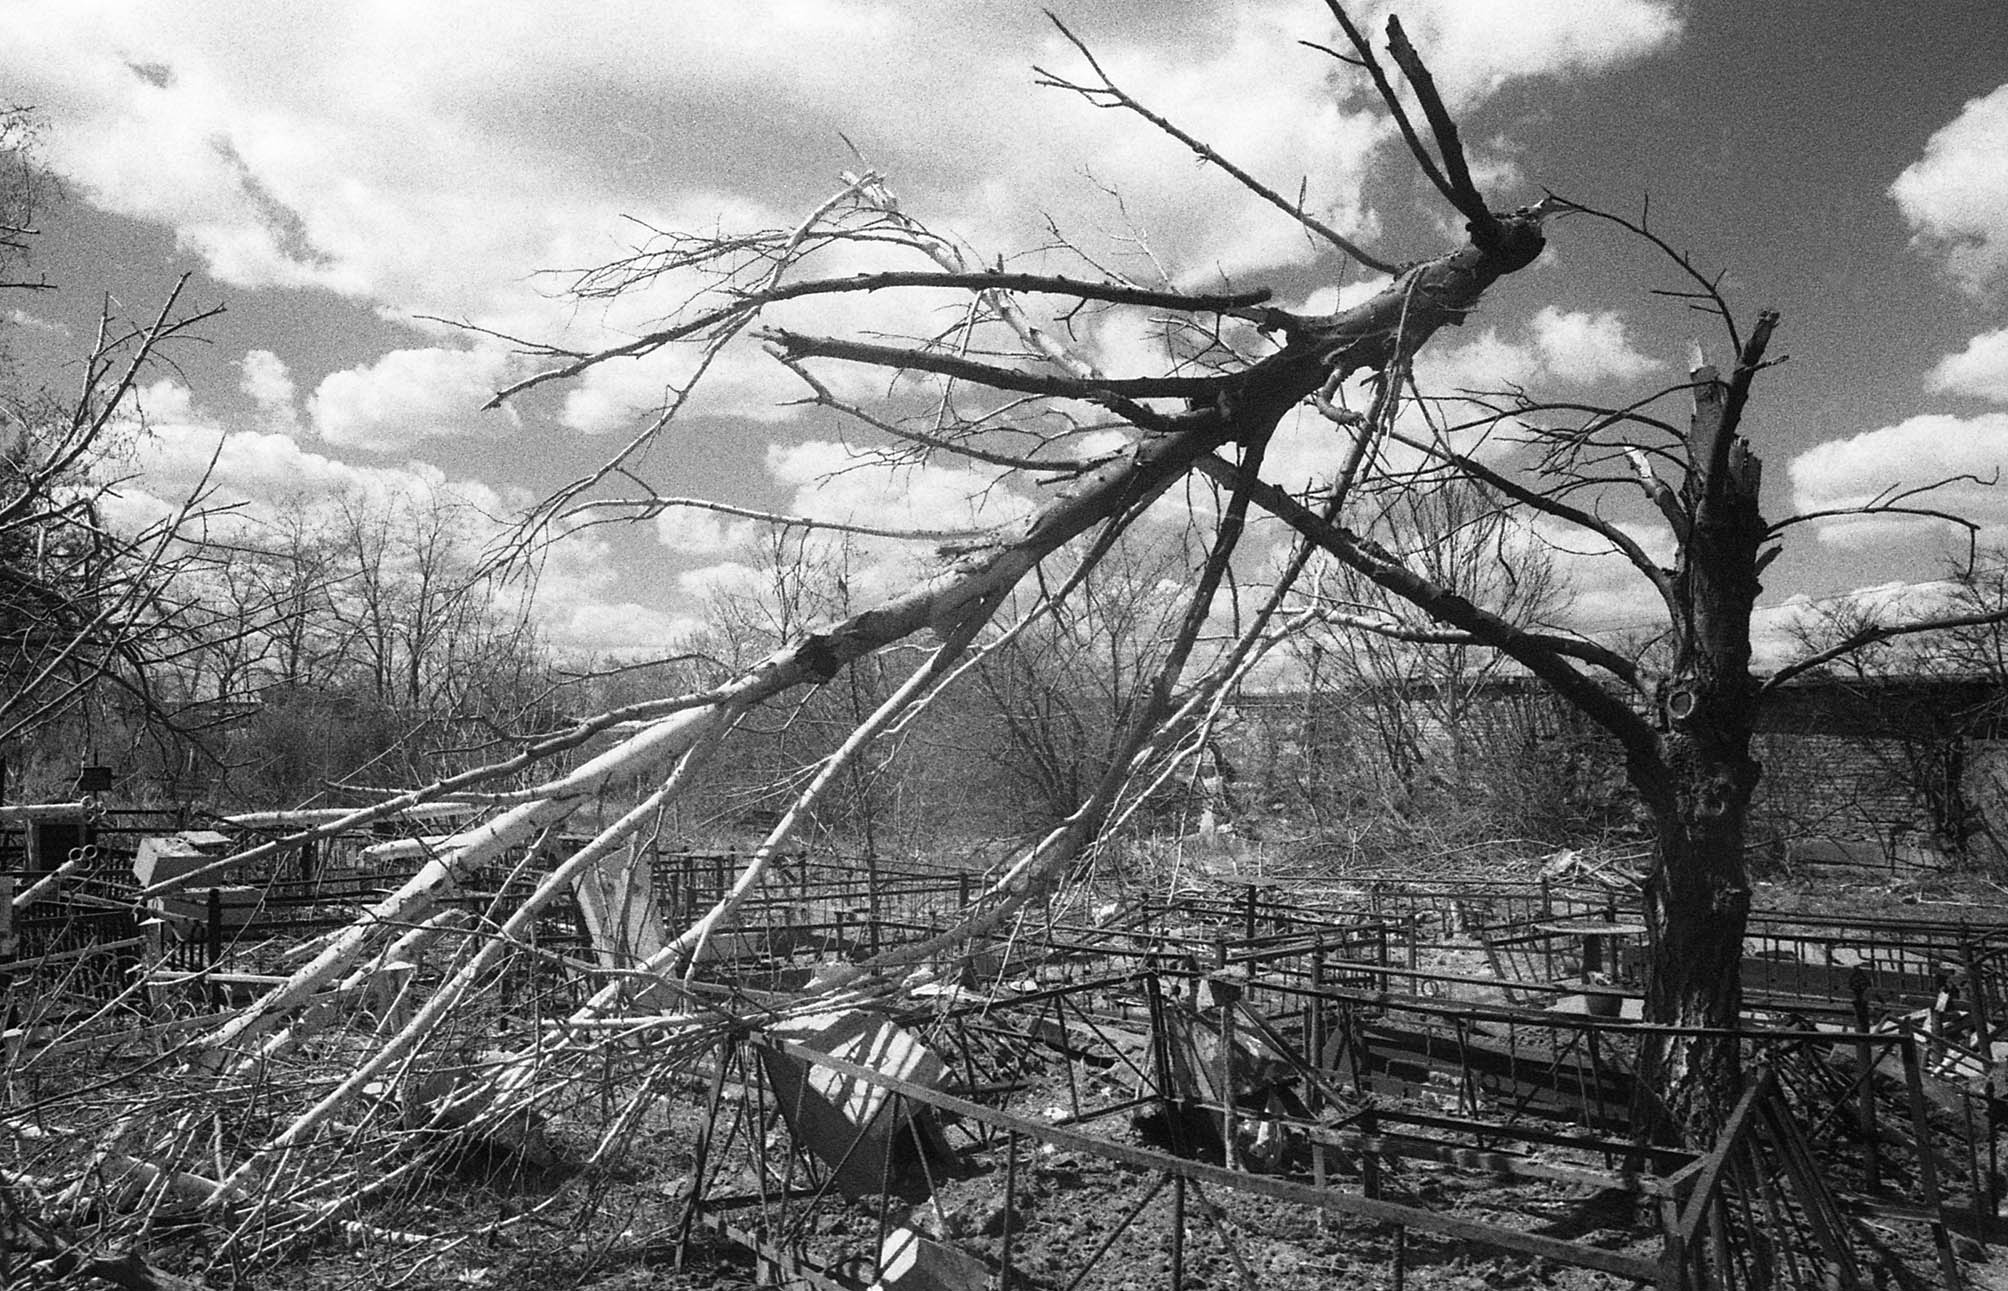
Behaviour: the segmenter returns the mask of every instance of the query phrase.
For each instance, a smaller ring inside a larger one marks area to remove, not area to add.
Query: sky
[[[304,495],[455,493],[499,517],[591,469],[648,421],[680,359],[623,360],[485,412],[488,395],[534,366],[490,332],[585,348],[616,344],[671,313],[688,281],[606,302],[568,297],[571,274],[632,252],[651,229],[788,227],[864,157],[914,214],[956,237],[982,262],[1053,268],[1052,228],[1125,269],[1192,288],[1269,286],[1282,304],[1326,310],[1373,290],[1371,278],[1137,120],[1035,84],[1033,66],[1081,75],[1082,61],[1036,4],[777,0],[574,6],[515,3],[0,3],[0,102],[34,106],[44,126],[40,155],[68,195],[44,211],[34,267],[61,290],[0,297],[0,326],[25,367],[64,383],[103,306],[144,315],[186,271],[191,301],[228,308],[148,384],[131,512],[165,504],[209,465],[223,495],[276,515]],[[1860,504],[1888,487],[1997,472],[2008,451],[2008,5],[1983,0],[1917,6],[1801,0],[1429,0],[1395,5],[1459,117],[1482,188],[1500,210],[1556,194],[1640,218],[1719,282],[1747,324],[1762,307],[1784,315],[1746,429],[1765,464],[1766,517]],[[1304,42],[1340,41],[1325,7],[1310,0],[1052,0],[1052,8],[1129,91],[1389,261],[1438,255],[1457,235],[1356,76]],[[1036,505],[1038,489],[956,462],[896,471],[857,460],[858,430],[794,401],[802,388],[749,343],[729,351],[641,472],[655,491],[825,518],[934,528],[1005,520]],[[1726,362],[1719,330],[1657,290],[1683,285],[1669,262],[1596,220],[1554,221],[1545,259],[1496,287],[1466,327],[1437,337],[1419,374],[1431,390],[1519,381],[1544,398],[1618,404],[1679,379],[1693,338]],[[573,535],[551,552],[542,590],[545,632],[561,650],[630,655],[663,651],[702,617],[706,594],[747,580],[749,524],[688,511]],[[1766,576],[1765,641],[1806,601],[1934,581],[1965,539],[1943,525],[1886,520],[1804,524]],[[1644,625],[1642,583],[1578,543],[1562,547],[1581,628],[1604,636]],[[782,321],[809,331],[923,327],[932,300],[805,305]],[[1272,479],[1300,484],[1331,468],[1331,434],[1311,419],[1286,426],[1269,462]],[[1085,352],[1123,374],[1152,370],[1143,328],[1109,314],[1079,337]],[[1937,496],[2008,542],[2008,493],[1965,484]],[[873,549],[862,591],[894,591],[918,560]],[[1644,510],[1615,513],[1665,550]],[[1353,7],[1377,31],[1390,5]]]

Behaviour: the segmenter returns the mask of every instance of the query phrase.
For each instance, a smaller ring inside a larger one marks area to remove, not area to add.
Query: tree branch
[[[808,357],[830,358],[899,370],[925,371],[997,389],[1105,403],[1110,396],[1206,398],[1217,395],[1240,374],[1199,377],[1165,377],[1085,379],[1041,374],[975,362],[951,354],[833,338],[811,336],[768,327],[755,333],[779,360],[790,363]]]
[[[1649,196],[1645,210],[1637,221],[1550,193],[1543,201],[1556,210],[1585,215],[1613,224],[1649,242],[1675,263],[1698,287],[1698,291],[1690,293],[1660,291],[1653,294],[1678,296],[1707,301],[1706,311],[1716,316],[1725,327],[1732,352],[1743,353],[1744,343],[1727,302],[1720,293],[1718,278],[1710,278],[1697,268],[1687,253],[1678,250],[1649,228]]]
[[[577,357],[573,363],[536,373],[497,392],[483,407],[492,409],[533,386],[578,375],[591,367],[616,358],[639,357],[722,324],[749,319],[766,306],[803,297],[832,294],[865,293],[904,288],[961,288],[979,292],[1003,290],[1072,296],[1081,299],[1147,307],[1225,313],[1254,309],[1268,300],[1272,293],[1266,289],[1214,295],[1195,295],[1030,273],[980,272],[890,271],[832,279],[810,280],[735,294],[733,303],[704,312],[673,327],[650,332],[623,344]]]
[[[1478,642],[1507,654],[1557,690],[1562,696],[1619,739],[1634,757],[1658,758],[1654,733],[1643,717],[1570,665],[1550,639],[1527,631],[1414,573],[1393,557],[1340,526],[1320,516],[1280,488],[1260,481],[1247,484],[1251,500],[1346,565],[1436,620],[1472,634]],[[1621,655],[1590,642],[1572,642],[1568,654],[1611,673],[1636,689],[1639,682],[1635,667]],[[1242,479],[1238,468],[1210,455],[1197,463],[1197,468],[1230,485]]]
[[[995,537],[996,529],[899,529],[833,521],[766,511],[701,498],[652,496],[632,499],[603,499],[578,504],[567,511],[567,516],[589,511],[608,510],[634,511],[637,519],[653,519],[670,509],[700,510],[795,529],[816,530],[904,540],[965,543]]]
[[[1470,221],[1469,232],[1483,246],[1498,235],[1499,224],[1472,180],[1457,127],[1435,87],[1433,77],[1406,36],[1397,16],[1390,15],[1387,21],[1388,47],[1416,94],[1441,154],[1447,183],[1438,185],[1448,201]]]
[[[2008,622],[2008,606],[1998,610],[1964,615],[1951,615],[1886,626],[1870,624],[1858,629],[1836,644],[1781,668],[1759,686],[1759,694],[1774,690],[1792,679],[1871,645],[1905,636],[1958,628],[1988,626]]]
[[[1651,583],[1671,612],[1676,612],[1676,597],[1672,583],[1663,570],[1653,562],[1641,546],[1618,526],[1548,495],[1526,487],[1472,459],[1437,445],[1392,432],[1396,441],[1424,452],[1532,509],[1579,526],[1611,543]]]
[[[1100,107],[1116,107],[1132,112],[1194,152],[1203,161],[1223,171],[1256,196],[1289,215],[1294,220],[1367,269],[1393,276],[1401,267],[1378,258],[1303,210],[1301,203],[1292,203],[1221,155],[1217,151],[1147,107],[1116,85],[1084,42],[1049,10],[1046,14],[1067,41],[1078,50],[1102,83],[1098,86],[1082,85],[1035,66],[1036,84],[1075,93]]]

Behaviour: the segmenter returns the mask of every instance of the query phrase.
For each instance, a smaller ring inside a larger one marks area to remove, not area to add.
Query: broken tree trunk
[[[1737,1029],[1741,1010],[1740,967],[1750,899],[1744,856],[1748,811],[1761,769],[1749,750],[1758,690],[1750,671],[1750,628],[1767,530],[1758,508],[1762,465],[1737,431],[1748,380],[1757,368],[1777,316],[1765,314],[1740,355],[1734,380],[1726,382],[1696,354],[1683,515],[1676,599],[1686,619],[1677,625],[1678,657],[1659,695],[1657,766],[1631,761],[1630,774],[1655,817],[1657,854],[1646,884],[1644,904],[1649,937],[1645,1016],[1648,1021],[1710,1030],[1714,1034],[1660,1039],[1645,1054],[1646,1081],[1691,1143],[1709,1144],[1728,1116],[1742,1083]]]

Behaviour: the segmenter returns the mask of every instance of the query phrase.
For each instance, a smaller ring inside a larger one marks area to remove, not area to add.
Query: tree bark
[[[1762,465],[1736,433],[1743,393],[1762,356],[1774,316],[1766,315],[1739,358],[1735,381],[1723,383],[1714,368],[1696,362],[1683,511],[1690,520],[1675,577],[1683,621],[1677,624],[1675,664],[1658,696],[1658,758],[1632,761],[1631,776],[1656,820],[1657,854],[1643,896],[1649,948],[1645,1018],[1650,1022],[1702,1029],[1703,1035],[1651,1038],[1642,1052],[1640,1089],[1653,1091],[1689,1143],[1711,1145],[1740,1090],[1740,969],[1750,898],[1744,859],[1748,810],[1762,769],[1749,750],[1758,692],[1751,670],[1750,619],[1759,591],[1759,554],[1768,532],[1758,507]]]

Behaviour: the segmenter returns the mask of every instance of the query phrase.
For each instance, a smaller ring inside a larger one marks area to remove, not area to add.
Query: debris
[[[871,1284],[871,1291],[955,1291],[986,1291],[992,1272],[983,1261],[943,1243],[932,1240],[903,1225],[887,1232],[881,1247],[878,1279]]]
[[[227,835],[215,831],[189,830],[148,837],[141,841],[132,866],[133,874],[142,887],[151,887],[189,874],[230,851],[231,841]]]
[[[946,1157],[928,1109],[912,1107],[882,1086],[767,1049],[761,1057],[781,1110],[796,1136],[834,1171],[837,1188],[853,1198],[926,1186],[911,1168],[922,1149]],[[936,1090],[946,1072],[942,1060],[911,1032],[882,1016],[861,1011],[814,1014],[777,1024],[772,1033],[842,1060],[868,1067],[890,1077]]]
[[[544,1118],[525,1103],[536,1076],[533,1062],[497,1052],[485,1052],[460,1065],[442,1067],[409,1076],[397,1093],[402,1122],[407,1129],[460,1133],[474,1143],[514,1155],[536,1169],[552,1169],[561,1163],[548,1140]]]

